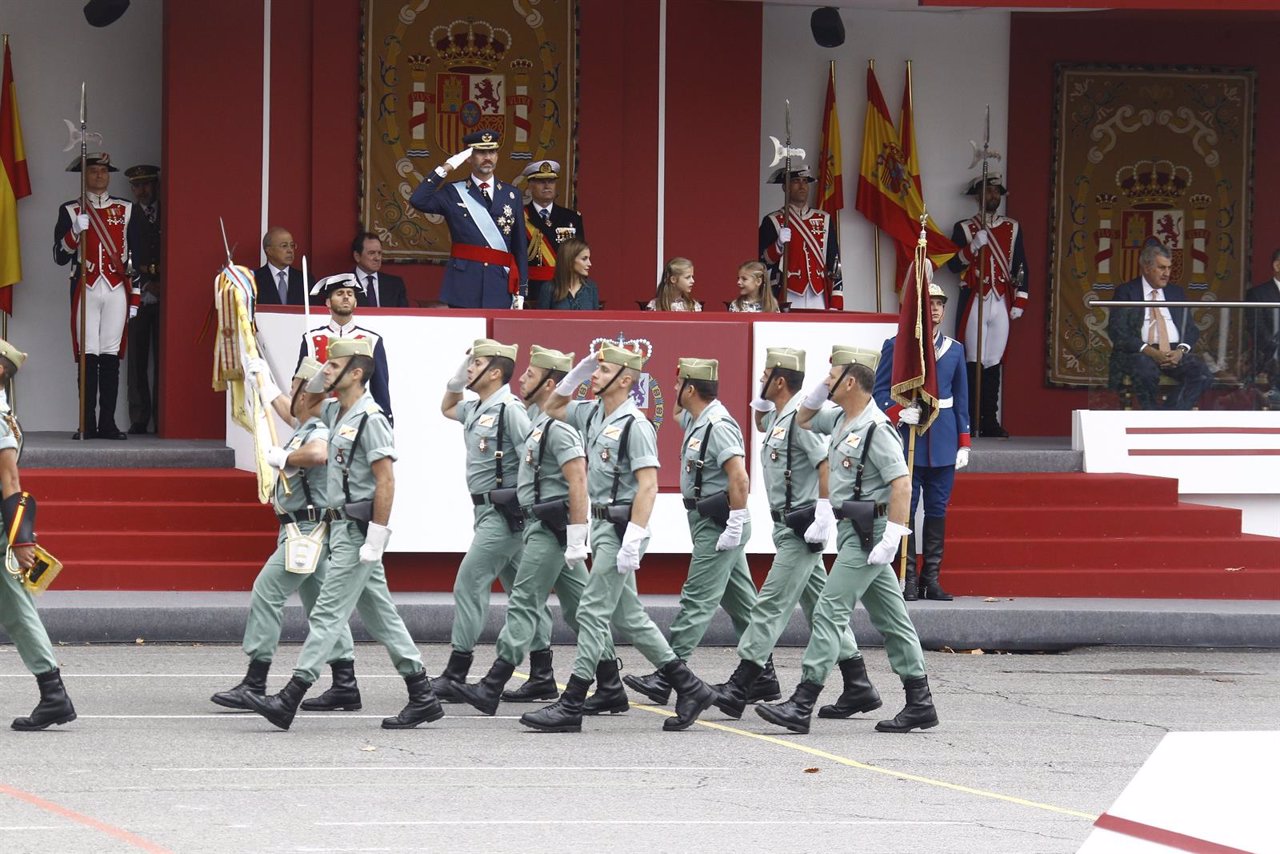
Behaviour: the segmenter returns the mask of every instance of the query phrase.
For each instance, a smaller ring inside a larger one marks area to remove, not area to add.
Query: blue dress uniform
[[[525,227],[522,195],[518,188],[494,178],[483,191],[473,176],[447,183],[444,167],[438,167],[429,173],[411,196],[410,203],[417,210],[443,217],[449,229],[452,243],[450,259],[447,263],[440,299],[453,308],[511,308],[514,294],[526,295],[528,280],[528,240]],[[500,136],[490,130],[465,136],[464,143],[476,150],[496,150]],[[488,192],[491,198],[486,202],[483,192]]]
[[[937,333],[934,339],[938,386],[939,414],[929,429],[917,437],[912,482],[911,520],[915,519],[916,509],[922,494],[924,499],[924,568],[917,578],[914,533],[909,543],[905,598],[912,601],[922,595],[929,599],[951,600],[951,596],[941,588],[938,580],[942,559],[945,536],[945,517],[954,482],[958,450],[970,447],[967,373],[963,347],[954,339]],[[896,336],[885,340],[876,374],[873,399],[894,424],[902,408],[891,397],[891,374]],[[906,446],[909,425],[898,425]]]

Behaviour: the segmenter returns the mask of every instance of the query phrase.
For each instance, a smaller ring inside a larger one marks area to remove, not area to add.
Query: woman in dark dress
[[[591,265],[590,248],[584,241],[572,237],[563,242],[558,250],[555,275],[550,284],[541,290],[537,309],[574,310],[599,310],[600,304],[597,286],[588,276]]]

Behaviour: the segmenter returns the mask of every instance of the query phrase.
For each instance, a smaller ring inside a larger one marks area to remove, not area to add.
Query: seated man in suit
[[[296,250],[296,244],[291,233],[281,227],[270,227],[263,238],[262,243],[267,263],[254,271],[257,288],[257,302],[262,305],[302,305],[304,301],[304,284],[301,271],[292,267]]]
[[[1280,309],[1271,308],[1245,310],[1243,320],[1249,341],[1249,361],[1251,380],[1272,386],[1273,391],[1280,383]],[[1271,256],[1273,276],[1270,280],[1247,289],[1244,297],[1247,302],[1280,302],[1280,249],[1276,249]]]
[[[1199,330],[1192,320],[1190,311],[1185,307],[1119,308],[1110,311],[1108,332],[1113,348],[1110,364],[1110,386],[1119,389],[1125,376],[1130,377],[1141,409],[1155,409],[1155,395],[1161,376],[1169,376],[1181,384],[1170,408],[1188,410],[1194,407],[1203,393],[1213,383],[1213,376],[1203,359],[1191,352],[1199,337]],[[1120,301],[1185,301],[1187,297],[1182,287],[1169,283],[1173,260],[1169,250],[1157,241],[1149,240],[1139,255],[1141,275],[1117,288],[1112,299]]]
[[[382,271],[382,243],[376,234],[366,231],[357,234],[352,243],[352,254],[356,265],[354,273],[358,284],[356,291],[357,305],[361,307],[409,307],[403,278]]]

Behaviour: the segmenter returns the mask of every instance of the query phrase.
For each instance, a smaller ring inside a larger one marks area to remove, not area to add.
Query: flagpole
[[[882,311],[881,284],[881,270],[880,229],[877,224],[873,229],[874,280],[875,300],[875,309],[878,314]],[[868,59],[868,69],[874,72],[874,59]]]
[[[838,209],[832,217],[837,248],[842,246],[840,224],[840,213]],[[824,306],[828,311],[831,307],[832,289],[830,270],[825,283]],[[829,86],[834,94],[835,70],[835,60],[831,60],[829,67]],[[825,160],[822,169],[827,169]],[[826,145],[828,140],[824,139],[822,144]],[[833,101],[833,111],[835,106]]]
[[[87,234],[83,233],[79,236],[77,249],[78,253],[78,271],[79,335],[78,342],[79,384],[79,437],[81,441],[87,440],[87,420],[85,415],[87,391],[86,386],[86,364],[85,343],[87,328],[86,310],[87,274],[86,268],[87,254]],[[78,215],[86,213],[88,208],[86,183],[87,133],[86,84],[82,82],[79,117],[80,121],[80,191]]]

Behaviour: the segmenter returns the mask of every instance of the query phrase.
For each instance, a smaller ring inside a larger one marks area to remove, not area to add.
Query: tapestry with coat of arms
[[[1247,285],[1252,194],[1255,79],[1253,71],[1186,68],[1156,69],[1059,65],[1056,69],[1054,196],[1051,236],[1051,295],[1048,336],[1048,384],[1066,386],[1105,385],[1111,348],[1107,333],[1107,310],[1086,307],[1086,300],[1108,301],[1118,286],[1140,275],[1138,258],[1145,242],[1154,236],[1172,252],[1172,282],[1182,285],[1192,301],[1240,300]],[[1197,350],[1219,377],[1234,375],[1240,347],[1239,312],[1195,309],[1192,316],[1202,332]]]
[[[496,130],[502,137],[497,177],[525,189],[521,172],[532,163],[550,159],[561,163],[556,202],[573,208],[576,155],[577,21],[576,0],[364,0],[360,146],[361,168],[361,220],[369,230],[380,235],[386,260],[417,261],[448,259],[451,239],[442,218],[412,210],[407,200],[426,174],[463,148],[462,138],[473,131]],[[465,166],[450,177],[465,177]]]

